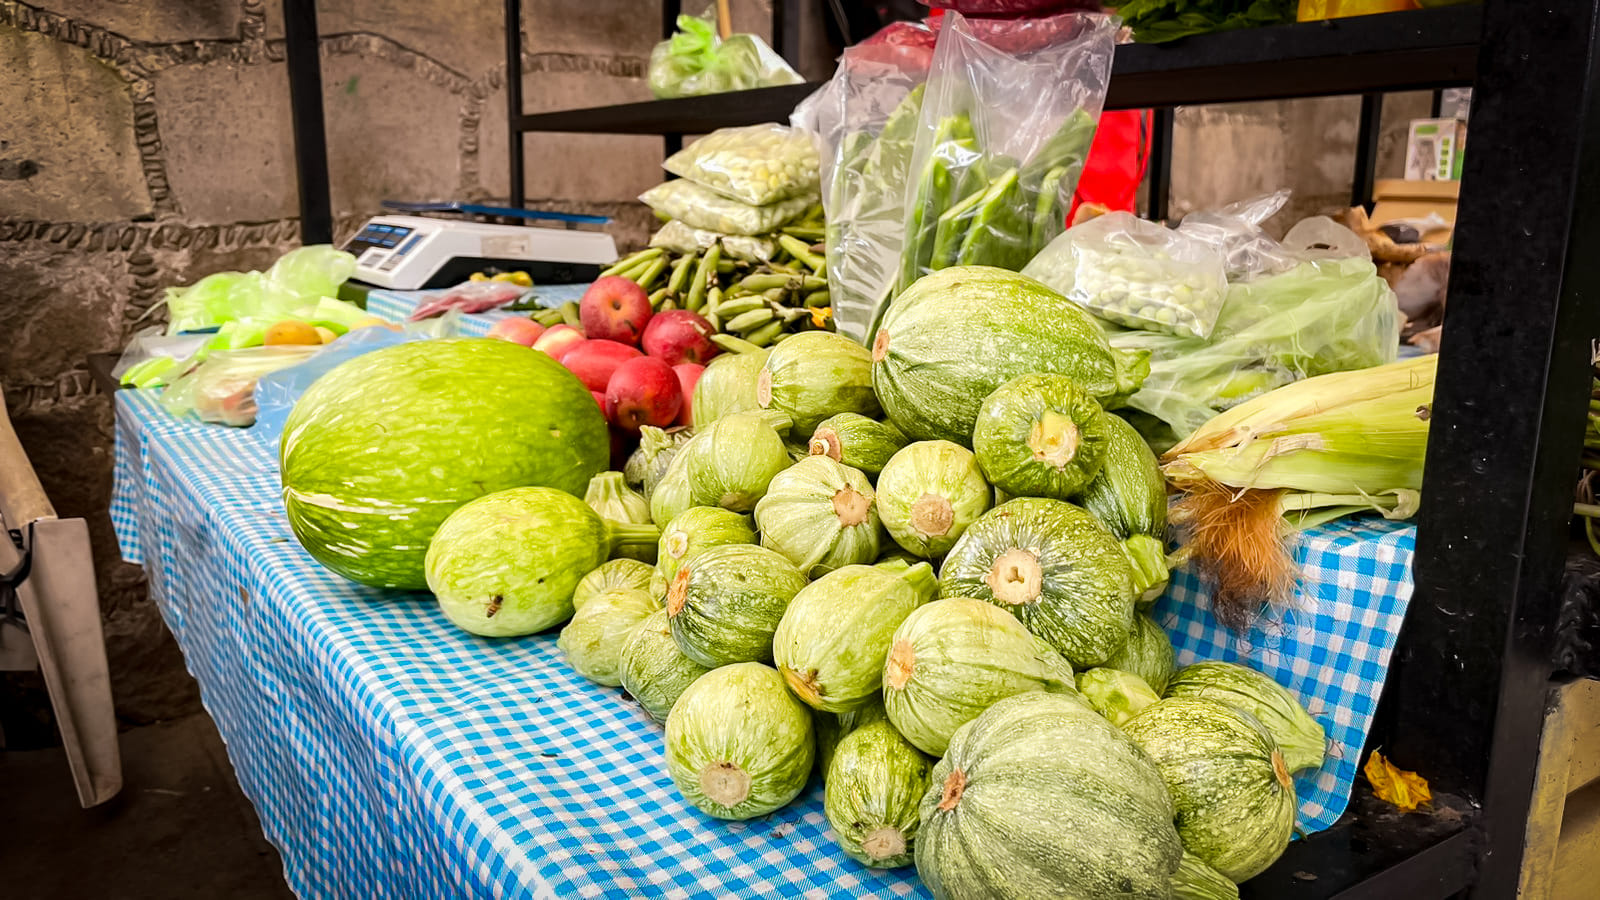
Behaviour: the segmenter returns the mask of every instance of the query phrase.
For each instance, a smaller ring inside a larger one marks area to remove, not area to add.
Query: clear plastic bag
[[[157,325],[140,331],[128,343],[111,373],[123,385],[141,388],[157,387],[165,384],[182,371],[180,364],[189,359],[212,337],[208,334],[164,335],[165,327]]]
[[[1176,231],[1215,246],[1224,256],[1227,276],[1230,281],[1248,280],[1261,275],[1284,271],[1301,261],[1262,230],[1260,225],[1280,210],[1290,197],[1292,191],[1282,190],[1246,199],[1212,210],[1195,211],[1185,216]]]
[[[1150,351],[1151,372],[1128,406],[1158,421],[1135,422],[1158,449],[1191,434],[1217,413],[1290,382],[1306,377],[1385,364],[1396,360],[1401,319],[1394,294],[1368,258],[1305,261],[1285,272],[1229,286],[1224,306],[1209,340],[1143,331],[1114,331],[1108,338],[1117,349]]]
[[[902,290],[926,273],[952,265],[992,265],[1018,271],[1064,229],[1065,216],[1092,140],[1108,83],[1116,28],[1115,18],[1090,13],[1068,13],[1037,19],[1001,20],[969,19],[951,12],[942,25],[920,114],[905,203],[904,238],[897,289]]]
[[[657,185],[639,196],[639,200],[670,219],[676,219],[694,228],[736,235],[759,235],[771,232],[800,218],[818,199],[814,196],[801,196],[763,206],[754,206],[729,199],[688,180],[678,179]]]
[[[333,304],[339,286],[355,272],[356,259],[353,255],[327,245],[310,245],[292,250],[280,257],[267,272],[222,272],[206,276],[190,287],[168,287],[165,298],[169,320],[167,333],[171,335],[214,328],[240,319],[268,319],[272,322],[293,318],[309,320],[307,310],[323,306],[324,297]]]
[[[322,351],[321,345],[276,345],[213,352],[201,363],[172,382],[161,395],[162,405],[172,414],[181,416],[193,412],[204,421],[239,427],[251,425],[255,421],[257,409],[254,394],[257,380],[266,374],[300,363]]]
[[[821,146],[821,186],[826,218],[826,259],[833,316],[838,332],[864,343],[875,312],[894,284],[903,240],[905,183],[910,166],[925,80],[932,60],[933,34],[927,27],[910,23],[895,23],[864,43],[846,49],[831,81],[800,104],[791,119],[794,126],[811,132]]]
[[[1023,274],[1036,278],[1098,316],[1126,327],[1200,338],[1208,337],[1223,306],[1227,284],[1222,253],[1210,244],[1128,213],[1116,210],[1076,226],[1059,235],[1023,268]]]
[[[776,247],[773,241],[762,237],[728,235],[718,232],[694,228],[680,221],[672,220],[661,227],[651,238],[649,247],[660,248],[683,255],[698,254],[710,249],[713,244],[721,242],[724,255],[751,263],[769,262],[776,253]]]
[[[326,347],[323,352],[311,358],[261,376],[254,386],[255,421],[250,433],[273,448],[277,446],[287,419],[296,401],[317,379],[343,362],[369,352],[409,341],[453,337],[460,333],[461,314],[453,310],[439,317],[402,326],[370,327],[355,330]]]
[[[749,34],[736,34],[719,41],[713,22],[707,17],[680,15],[677,19],[678,31],[652,48],[648,72],[649,88],[658,99],[712,94],[761,87],[802,83],[803,79],[761,39]]]
[[[1103,5],[1096,0],[921,0],[926,6],[952,10],[968,16],[1037,16],[1069,11],[1098,12]]]
[[[816,196],[818,187],[819,160],[816,146],[807,134],[779,124],[763,124],[720,129],[701,138],[669,157],[662,165],[667,171],[701,185],[729,198],[755,207],[799,196]]]

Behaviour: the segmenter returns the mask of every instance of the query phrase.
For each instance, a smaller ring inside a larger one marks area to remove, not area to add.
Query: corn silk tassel
[[[1287,542],[1293,532],[1358,512],[1375,511],[1391,519],[1408,518],[1418,510],[1437,358],[1431,355],[1373,368],[1318,376],[1279,388],[1219,414],[1163,456],[1165,476],[1185,494],[1172,509],[1171,520],[1183,528],[1186,542],[1179,555],[1194,559],[1218,586],[1212,607],[1221,622],[1242,631],[1264,604],[1286,607],[1300,578]]]

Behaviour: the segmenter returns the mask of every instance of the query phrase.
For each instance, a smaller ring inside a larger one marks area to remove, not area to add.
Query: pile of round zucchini
[[[788,804],[820,772],[832,834],[845,853],[869,867],[915,866],[935,897],[1223,897],[1278,858],[1294,829],[1296,802],[1291,773],[1322,764],[1323,731],[1288,691],[1250,668],[1215,661],[1176,669],[1171,641],[1146,611],[1165,586],[1165,487],[1153,453],[1113,409],[1139,384],[1142,360],[1113,351],[1085,313],[1039,283],[1001,270],[957,266],[924,278],[890,307],[870,348],[821,330],[712,362],[695,392],[692,437],[647,433],[622,487],[610,475],[594,493],[602,515],[660,529],[655,554],[614,555],[578,583],[559,643],[575,671],[601,684],[621,684],[665,730],[666,769],[685,800],[712,817],[746,820]]]

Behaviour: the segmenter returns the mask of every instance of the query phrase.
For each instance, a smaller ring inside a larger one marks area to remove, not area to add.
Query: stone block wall
[[[134,331],[162,320],[161,291],[220,270],[264,268],[298,242],[296,182],[280,0],[0,0],[0,328],[10,337],[0,367],[6,407],[60,515],[90,520],[117,711],[131,725],[198,710],[196,695],[135,567],[120,563],[109,521],[112,418],[110,401],[88,383],[86,355],[119,350]],[[340,240],[387,200],[503,199],[507,193],[502,4],[496,0],[318,0],[323,86],[333,206]],[[659,7],[636,0],[524,0],[524,102],[529,111],[648,99],[646,60],[661,28]],[[546,208],[612,215],[622,247],[642,245],[652,220],[633,197],[660,179],[661,139],[530,134],[525,152],[529,203]],[[13,747],[56,740],[38,678],[0,674],[0,720]],[[767,0],[737,1],[735,26],[763,33],[771,12]]]

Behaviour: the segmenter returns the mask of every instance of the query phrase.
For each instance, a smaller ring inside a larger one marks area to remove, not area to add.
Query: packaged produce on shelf
[[[821,148],[821,189],[827,220],[828,275],[839,332],[864,343],[876,307],[895,281],[903,238],[905,185],[910,165],[925,82],[932,58],[933,36],[927,26],[897,22],[885,30],[901,36],[891,40],[866,42],[846,49],[830,82],[798,106],[790,121],[812,134]]]
[[[686,179],[675,179],[656,186],[639,196],[639,200],[666,217],[682,221],[691,227],[730,234],[748,236],[768,234],[799,219],[818,201],[814,194],[798,196],[764,205],[754,205],[727,198],[716,192]]]
[[[1198,2],[1183,0],[1122,0],[1115,5],[1117,12],[1132,31],[1135,40],[1144,43],[1161,43],[1192,35],[1289,23],[1296,21],[1298,0],[1202,0]]]
[[[1107,86],[1116,25],[1114,19],[1096,14],[1066,13],[1046,18],[1021,20],[969,20],[955,13],[945,16],[921,108],[905,199],[904,239],[897,290],[903,291],[924,274],[953,265],[992,265],[1017,271],[1063,229],[1067,209],[1090,145]]]
[[[651,49],[648,73],[649,87],[656,98],[674,98],[801,83],[803,79],[758,36],[743,33],[731,35],[725,41],[717,36],[713,16],[678,15],[677,32]]]
[[[1125,327],[1199,338],[1208,337],[1223,305],[1227,284],[1223,255],[1211,245],[1124,211],[1112,211],[1066,230],[1030,260],[1021,272],[1041,281],[1098,316]]]
[[[679,220],[673,220],[666,223],[653,234],[649,242],[649,247],[663,249],[676,254],[688,256],[702,254],[720,242],[724,254],[732,259],[757,264],[770,261],[779,252],[775,241],[765,236],[734,235],[694,228]]]
[[[698,139],[669,157],[662,165],[667,171],[696,183],[726,197],[754,206],[762,206],[796,197],[817,196],[819,159],[817,147],[806,133],[779,124],[759,124],[749,126],[720,129]]]
[[[1230,286],[1209,340],[1140,331],[1110,330],[1106,337],[1117,350],[1148,352],[1150,372],[1127,405],[1143,414],[1134,421],[1151,444],[1161,451],[1198,429],[1219,412],[1301,378],[1386,364],[1397,359],[1400,319],[1394,295],[1368,258],[1304,261],[1287,271]]]

